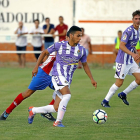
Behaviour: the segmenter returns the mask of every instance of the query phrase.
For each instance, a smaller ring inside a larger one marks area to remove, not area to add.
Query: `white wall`
[[[33,16],[35,17],[34,19],[38,18],[37,17],[37,13],[38,13],[40,21],[42,21],[43,17],[50,17],[51,21],[54,25],[58,25],[58,18],[61,14],[64,18],[64,21],[69,27],[72,26],[73,22],[73,1],[71,0],[1,0],[2,4],[0,6],[0,34],[11,34],[15,31],[13,30],[18,27],[18,21],[22,21],[21,20],[23,16],[23,21],[25,26],[29,29],[34,25],[33,22]],[[43,20],[40,25],[42,26],[45,22]]]
[[[109,21],[113,20],[120,21],[130,21],[132,18],[132,12],[133,12],[138,9],[140,9],[140,0],[76,0],[76,16],[75,21],[76,19],[76,25],[80,26],[85,28],[85,32],[92,37],[92,43],[96,43],[99,44],[104,42],[105,43],[114,43],[114,39],[116,35],[117,37],[117,31],[120,30],[124,31],[127,27],[131,25],[131,23],[79,23],[79,20],[83,20],[104,21]],[[100,36],[98,38],[92,36]],[[100,37],[103,36],[105,36],[105,38],[104,38]]]
[[[79,23],[79,20],[123,20],[127,21],[132,19],[132,12],[136,10],[136,9],[140,9],[140,0],[75,0],[76,4],[75,23],[75,25],[86,28],[85,29],[85,33],[92,37],[92,43],[96,44],[105,43],[114,43],[114,39],[117,35],[117,31],[119,30],[123,30],[123,31],[130,25],[132,24],[128,23]],[[55,25],[59,24],[58,20],[58,16],[62,15],[64,17],[64,21],[69,27],[73,25],[73,0],[1,0],[0,11],[0,35],[3,34],[11,34],[15,31],[14,30],[18,25],[18,20],[19,22],[23,16],[23,21],[25,26],[29,29],[33,26],[33,15],[36,19],[37,18],[37,14],[39,15],[39,19],[42,20],[42,16],[51,18],[51,22]],[[41,22],[41,26],[46,22]],[[8,15],[9,13],[9,17],[8,19]],[[0,36],[0,40],[1,42],[1,38]]]

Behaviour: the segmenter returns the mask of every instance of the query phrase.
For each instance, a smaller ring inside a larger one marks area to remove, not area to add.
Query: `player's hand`
[[[139,54],[135,53],[137,54],[133,53],[132,57],[133,57],[136,62],[139,58],[140,60],[140,58]]]
[[[94,80],[91,81],[92,84],[95,88],[96,90],[97,86],[97,82]]]
[[[53,34],[53,38],[57,37],[55,36],[57,35]]]
[[[22,34],[18,34],[17,37],[20,37],[21,35]]]
[[[38,67],[35,67],[32,72],[32,77],[37,75],[38,71]]]

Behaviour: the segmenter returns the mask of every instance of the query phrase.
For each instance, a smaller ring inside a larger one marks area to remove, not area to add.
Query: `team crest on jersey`
[[[79,49],[77,52],[79,55],[81,53]]]
[[[127,36],[127,34],[124,34],[122,39],[125,40],[126,40]]]

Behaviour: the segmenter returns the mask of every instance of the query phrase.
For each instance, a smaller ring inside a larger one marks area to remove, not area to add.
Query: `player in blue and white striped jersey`
[[[46,55],[48,56],[49,54],[53,52],[57,52],[56,59],[56,60],[54,63],[52,73],[52,81],[56,91],[59,91],[56,96],[54,105],[59,103],[57,118],[53,125],[53,126],[64,127],[62,123],[62,120],[64,116],[66,109],[68,103],[71,97],[70,86],[72,79],[73,74],[77,67],[79,61],[81,61],[83,65],[83,67],[86,73],[90,79],[92,84],[95,88],[97,87],[97,83],[96,82],[93,78],[87,63],[87,58],[85,48],[79,44],[78,44],[80,40],[82,35],[81,28],[80,28],[76,26],[72,26],[69,30],[69,41],[66,41],[58,42],[51,46],[46,50],[42,52],[37,62],[36,66],[33,71],[34,74],[36,74],[40,63]],[[46,112],[53,112],[54,110],[54,108],[50,107],[52,108],[40,107],[33,107],[32,109],[31,107],[29,114],[32,114],[33,118],[36,113],[41,113],[41,111]]]
[[[109,102],[110,99],[115,93],[123,83],[124,80],[127,74],[132,75],[135,77],[135,80],[122,92],[118,94],[118,97],[122,99],[123,102],[127,105],[129,105],[128,101],[126,99],[126,95],[133,90],[139,85],[140,85],[140,69],[136,62],[140,57],[137,52],[135,47],[137,43],[139,40],[139,34],[140,16],[140,10],[136,10],[136,11],[132,13],[132,17],[133,25],[129,26],[123,33],[120,44],[118,54],[116,60],[116,72],[114,77],[116,78],[116,82],[113,84],[109,90],[109,91],[105,98],[102,102],[101,105],[105,107],[110,107]]]

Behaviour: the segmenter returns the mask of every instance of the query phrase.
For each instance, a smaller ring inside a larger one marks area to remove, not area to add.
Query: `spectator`
[[[136,47],[137,53],[140,54],[140,41],[138,39],[138,41],[135,47]],[[138,60],[138,64],[140,68],[140,60]]]
[[[52,24],[50,24],[50,18],[47,17],[45,20],[46,23],[43,27],[44,32],[45,34],[49,34],[53,35],[54,33],[54,25]],[[46,49],[53,44],[54,44],[54,38],[52,37],[44,37],[44,43],[45,49]]]
[[[31,43],[34,49],[34,51],[41,51],[42,43],[42,37],[39,35],[45,33],[44,32],[43,29],[39,26],[39,22],[40,23],[38,19],[37,19],[35,20],[34,21],[35,26],[31,29],[29,33],[33,35],[37,35],[39,36],[33,36],[32,38],[32,42]],[[40,54],[36,53],[35,54],[36,59],[38,59],[38,58]]]
[[[122,35],[122,31],[120,29],[118,32],[118,37],[115,38],[115,45],[113,53],[114,53],[115,57],[115,59],[117,58],[116,57],[118,53],[120,42]],[[116,62],[113,67],[114,71],[116,68]],[[114,60],[114,61],[115,61],[115,60]]]
[[[84,28],[81,28],[82,32],[82,36],[80,42],[79,42],[86,50],[86,54],[88,57],[88,54],[92,54],[92,50],[91,41],[90,37],[84,33]]]
[[[56,26],[55,31],[58,31],[58,34],[54,34],[53,37],[56,38],[54,37],[59,36],[59,41],[65,40],[66,39],[66,35],[68,28],[69,27],[65,24],[64,24],[63,20],[65,19],[61,16],[59,16],[59,22],[60,24]]]
[[[82,32],[82,36],[80,42],[79,42],[86,50],[86,54],[88,57],[88,54],[92,54],[92,50],[91,41],[90,37],[84,33],[84,28],[81,28]],[[78,64],[78,68],[82,69],[80,68],[82,68],[82,64],[80,61]]]
[[[15,45],[16,44],[17,51],[26,51],[27,41],[27,37],[22,35],[28,34],[27,28],[23,26],[23,22],[19,22],[19,26],[18,27],[15,31],[14,33],[17,34],[17,37]],[[20,67],[25,67],[25,55],[23,52],[22,54],[18,53],[18,58]]]
[[[114,52],[115,56],[117,56],[119,48],[120,42],[122,35],[122,31],[120,29],[118,32],[118,37],[115,38],[115,45]]]

